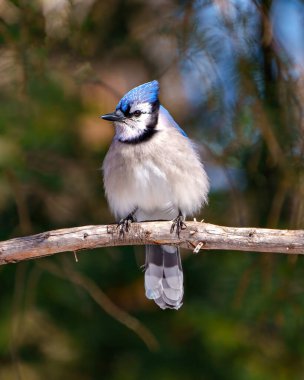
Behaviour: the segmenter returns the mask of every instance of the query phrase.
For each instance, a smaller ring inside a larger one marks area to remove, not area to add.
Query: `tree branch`
[[[161,244],[173,244],[197,252],[201,249],[215,250],[232,250],[294,254],[304,254],[304,230],[284,230],[252,228],[227,227],[193,221],[188,221],[186,230],[181,231],[180,238],[174,233],[170,234],[171,221],[157,221],[151,222],[133,223],[124,237],[119,237],[119,231],[115,225],[86,226],[56,230],[25,237],[22,237],[0,242],[0,265],[10,263],[52,255],[59,252],[74,251],[104,247],[130,245]]]
[[[177,245],[183,248],[195,250],[204,249],[210,249],[281,253],[292,254],[304,254],[304,230],[275,230],[259,228],[249,228],[225,227],[207,223],[187,222],[187,229],[182,231],[179,238],[175,233],[170,234],[171,222],[166,221],[160,222],[151,222],[133,223],[124,237],[120,237],[116,225],[89,226],[61,229],[30,236],[22,237],[0,242],[0,265],[52,255],[61,252],[70,251],[74,252],[79,250],[122,245],[167,244]]]

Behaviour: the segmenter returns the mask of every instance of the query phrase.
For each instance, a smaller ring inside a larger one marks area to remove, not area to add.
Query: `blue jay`
[[[118,104],[114,112],[101,116],[105,120],[114,122],[115,130],[115,136],[103,163],[104,186],[109,205],[119,223],[122,232],[128,231],[129,222],[136,221],[159,220],[172,220],[171,233],[175,228],[178,234],[185,226],[184,222],[186,215],[190,215],[198,211],[203,204],[207,202],[207,195],[209,188],[208,178],[194,146],[186,134],[177,124],[166,109],[159,104],[159,83],[155,80],[136,87],[125,94]],[[148,299],[153,299],[160,308],[164,309],[168,308],[179,309],[182,305],[184,291],[183,284],[183,274],[180,255],[178,247],[165,245],[146,245],[145,277],[145,291]]]

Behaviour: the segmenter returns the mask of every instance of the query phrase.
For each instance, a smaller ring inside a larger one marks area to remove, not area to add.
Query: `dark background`
[[[60,228],[113,222],[104,197],[100,167],[113,135],[113,126],[99,119],[99,115],[112,111],[123,94],[137,85],[157,78],[161,82],[160,100],[187,133],[197,142],[211,182],[209,204],[196,219],[222,225],[296,229],[304,228],[304,122],[303,118],[304,50],[304,6],[301,0],[254,1],[250,0],[179,1],[175,0],[142,1],[47,0],[19,1],[3,0],[0,4],[0,240]],[[144,261],[143,247],[113,247],[78,253],[78,264],[71,253],[59,254],[50,258],[0,267],[0,380],[72,379],[76,380],[99,379],[231,379],[235,380],[304,379],[304,265],[302,257],[225,251],[205,251],[195,256],[188,251],[183,253],[185,280],[184,306],[178,311],[161,310],[144,297],[143,274],[140,268]]]

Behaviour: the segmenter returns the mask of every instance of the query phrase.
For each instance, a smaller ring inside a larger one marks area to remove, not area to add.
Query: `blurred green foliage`
[[[97,118],[100,114],[112,111],[123,93],[138,84],[157,78],[161,85],[161,101],[199,146],[211,181],[210,205],[202,211],[201,217],[215,224],[280,228],[304,228],[303,67],[292,60],[290,53],[271,27],[273,7],[283,1],[169,1],[145,2],[140,0],[118,1],[50,1],[2,0],[0,8],[0,132],[0,236],[1,240],[58,228],[112,222],[103,193],[100,166],[113,134],[112,127]],[[302,258],[231,252],[204,252],[195,257],[184,252],[185,290],[184,305],[180,311],[162,311],[144,297],[143,275],[139,268],[143,261],[143,249],[138,247],[113,248],[78,253],[79,262],[70,254],[62,254],[46,259],[0,267],[0,379],[109,379],[116,380],[141,379],[216,379],[251,380],[303,378],[304,287]],[[107,301],[141,321],[140,329],[134,332],[126,327],[129,316],[107,315]],[[294,22],[294,37],[299,33]],[[154,352],[156,338],[158,346]]]

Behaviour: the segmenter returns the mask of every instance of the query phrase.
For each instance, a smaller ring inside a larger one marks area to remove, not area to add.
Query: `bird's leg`
[[[129,230],[130,224],[135,221],[134,216],[137,210],[137,208],[135,208],[131,213],[127,215],[127,217],[120,220],[117,225],[117,228],[119,228],[119,235],[120,237],[124,237],[124,234],[128,232]]]
[[[180,210],[178,216],[174,219],[173,219],[170,231],[170,233],[173,233],[176,227],[176,233],[178,237],[180,237],[180,233],[182,229],[183,230],[187,228],[186,224],[184,222],[184,218]]]

